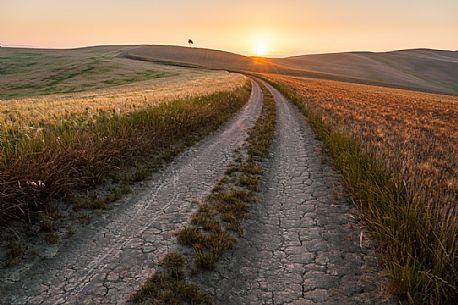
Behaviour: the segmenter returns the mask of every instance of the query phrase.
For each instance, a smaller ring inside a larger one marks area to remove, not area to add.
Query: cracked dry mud
[[[360,248],[360,226],[357,221],[355,209],[343,190],[341,179],[329,165],[323,164],[320,142],[316,140],[311,128],[297,108],[284,98],[277,90],[267,85],[274,96],[277,106],[277,126],[272,152],[272,156],[266,165],[267,176],[264,182],[263,193],[260,203],[254,206],[246,223],[245,235],[234,250],[221,261],[215,272],[204,273],[196,280],[214,296],[218,305],[276,304],[293,305],[306,304],[395,304],[394,300],[383,289],[387,279],[385,272],[381,270],[374,252],[365,241]]]
[[[0,304],[122,304],[149,277],[154,273],[158,260],[166,254],[169,248],[174,248],[176,243],[173,232],[185,225],[194,209],[192,201],[208,195],[217,179],[224,173],[225,168],[231,161],[234,150],[242,145],[247,135],[247,129],[253,126],[260,112],[262,103],[262,94],[258,85],[252,81],[252,93],[249,101],[237,115],[219,130],[190,149],[149,182],[142,193],[131,197],[118,207],[108,212],[100,219],[64,245],[54,258],[44,260],[39,262],[26,271],[0,284]]]

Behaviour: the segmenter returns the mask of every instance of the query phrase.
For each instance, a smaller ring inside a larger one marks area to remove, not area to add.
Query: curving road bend
[[[67,243],[54,258],[45,260],[32,267],[22,276],[9,284],[0,283],[0,304],[122,304],[154,271],[160,258],[167,253],[169,248],[176,248],[173,232],[188,222],[194,208],[192,200],[208,195],[217,180],[224,172],[225,168],[231,161],[234,150],[243,144],[247,134],[247,130],[253,126],[260,113],[262,106],[262,93],[257,83],[252,81],[252,90],[250,100],[235,117],[214,133],[191,148],[148,182],[143,192],[133,195],[117,208],[107,212],[104,216]]]
[[[271,158],[266,165],[267,176],[264,182],[263,197],[260,204],[255,205],[247,222],[245,235],[232,253],[226,257],[218,266],[216,272],[205,273],[195,280],[211,291],[219,305],[259,305],[263,304],[280,305],[333,304],[337,305],[370,304],[396,304],[384,290],[387,277],[378,264],[378,259],[365,238],[360,246],[361,225],[357,223],[356,211],[344,191],[340,176],[329,166],[322,162],[321,144],[315,137],[311,128],[301,113],[274,88],[266,84],[275,99],[277,107],[277,124]]]

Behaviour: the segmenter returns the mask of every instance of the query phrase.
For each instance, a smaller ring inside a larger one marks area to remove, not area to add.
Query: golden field
[[[212,94],[218,92],[231,91],[245,83],[246,77],[239,74],[232,74],[222,71],[210,71],[180,68],[149,64],[159,70],[170,74],[169,76],[108,88],[68,94],[59,94],[29,97],[7,100],[0,100],[0,128],[4,128],[42,124],[52,124],[66,119],[69,115],[82,114],[88,117],[93,117],[103,112],[126,113],[138,110],[143,107],[156,105],[163,102]]]
[[[332,158],[334,164],[340,171],[353,200],[360,209],[362,220],[367,223],[372,235],[378,242],[393,280],[392,289],[410,304],[453,304],[458,296],[458,183],[458,97],[338,82],[334,81],[271,75],[267,75],[268,79],[293,101],[306,116]]]
[[[383,159],[390,170],[400,175],[412,192],[413,198],[434,209],[439,208],[443,214],[457,216],[458,210],[457,202],[458,198],[458,97],[379,87],[353,84],[324,80],[278,76],[268,76],[272,79],[292,88],[322,115],[324,121],[336,128],[357,138],[373,153]]]

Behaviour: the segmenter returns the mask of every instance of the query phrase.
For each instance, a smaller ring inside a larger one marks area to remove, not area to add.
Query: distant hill
[[[367,52],[355,52],[317,55],[310,55],[290,57],[280,61],[283,65],[294,68],[326,73],[338,76],[354,78],[364,80],[429,90],[434,90],[451,93],[458,93],[458,52],[454,51],[448,51],[421,49],[413,49],[411,50],[405,50],[379,53]]]
[[[223,51],[191,47],[185,47],[165,45],[123,46],[98,46],[64,50],[54,49],[0,48],[0,75],[4,76],[0,83],[0,90],[7,90],[5,86],[23,82],[28,76],[23,73],[37,74],[31,78],[38,79],[43,73],[38,66],[32,66],[38,59],[33,59],[38,56],[41,62],[48,60],[54,65],[53,57],[64,58],[77,62],[82,58],[89,59],[93,57],[107,56],[113,60],[115,56],[122,56],[132,59],[183,66],[200,67],[244,72],[273,73],[295,76],[313,77],[351,82],[436,92],[458,95],[458,51],[450,51],[426,49],[415,49],[386,52],[353,52],[326,54],[296,56],[284,58],[270,58],[243,56],[238,54]]]
[[[353,82],[423,90],[453,94],[458,94],[458,52],[427,49],[416,49],[385,52],[354,52],[327,54],[294,56],[285,58],[265,58],[244,56],[224,51],[186,47],[153,45],[134,48],[125,51],[126,56],[133,59],[145,60],[172,64],[238,71],[287,74],[288,75],[325,78]]]
[[[188,66],[203,67],[214,69],[223,69],[241,71],[260,71],[265,69],[274,70],[277,65],[267,58],[258,58],[250,57],[224,51],[200,48],[189,47],[154,45],[152,46],[145,46],[130,50],[126,52],[126,56],[135,59],[147,60],[152,61],[171,64],[176,64]]]

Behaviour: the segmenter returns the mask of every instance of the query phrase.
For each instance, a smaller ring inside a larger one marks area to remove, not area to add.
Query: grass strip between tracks
[[[211,296],[192,282],[192,275],[198,272],[211,271],[225,252],[233,248],[237,242],[237,237],[243,235],[243,222],[247,215],[250,205],[256,203],[257,195],[261,187],[262,163],[267,157],[273,138],[275,126],[276,112],[274,99],[266,88],[262,87],[264,98],[261,114],[254,127],[250,129],[245,144],[240,150],[236,151],[234,160],[227,168],[223,177],[219,181],[210,194],[203,202],[198,203],[200,208],[192,215],[191,224],[178,231],[176,235],[179,243],[192,251],[181,251],[187,253],[170,252],[161,261],[160,268],[144,285],[139,291],[132,295],[131,302],[137,304],[213,304]]]
[[[457,247],[456,243],[451,243],[456,232],[450,232],[437,230],[432,217],[418,207],[408,195],[405,185],[393,177],[385,168],[383,162],[365,151],[364,146],[353,138],[327,126],[312,106],[292,89],[278,83],[266,79],[300,109],[308,119],[317,135],[323,142],[325,148],[332,158],[334,164],[342,175],[345,183],[361,213],[364,220],[368,225],[372,235],[379,242],[387,266],[392,276],[393,289],[399,296],[410,304],[454,304],[458,298],[458,272]]]

